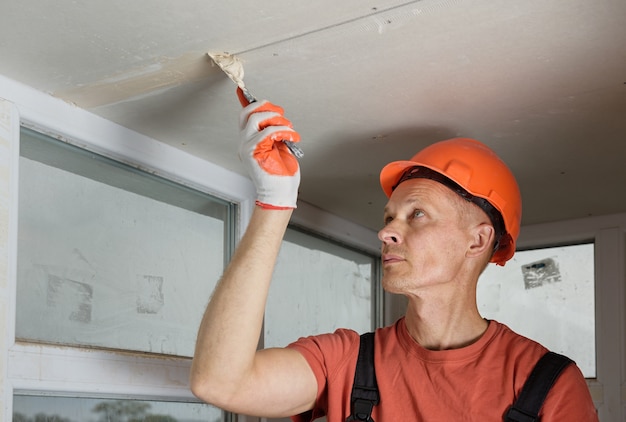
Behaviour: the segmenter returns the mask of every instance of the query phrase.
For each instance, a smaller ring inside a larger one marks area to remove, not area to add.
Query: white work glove
[[[296,208],[297,197],[300,180],[300,171],[298,161],[283,141],[299,142],[300,138],[299,134],[293,130],[291,122],[283,116],[284,110],[280,107],[266,101],[258,101],[247,105],[240,113],[240,134],[242,142],[239,149],[239,155],[256,187],[257,193],[257,205],[271,209],[283,209]]]

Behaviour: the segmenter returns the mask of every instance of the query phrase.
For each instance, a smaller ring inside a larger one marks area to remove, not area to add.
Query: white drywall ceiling
[[[378,170],[389,161],[408,158],[428,143],[456,136],[479,138],[497,151],[517,175],[524,198],[524,224],[626,211],[626,2],[619,0],[531,0],[522,2],[476,0],[368,1],[358,0],[304,2],[239,0],[224,2],[162,0],[56,1],[22,0],[0,5],[0,74],[76,104],[113,121],[232,170],[244,172],[237,158],[239,106],[232,82],[207,60],[207,50],[234,52],[244,62],[246,84],[257,97],[266,98],[284,107],[303,139],[301,199],[373,229],[379,228],[385,198],[378,185]]]

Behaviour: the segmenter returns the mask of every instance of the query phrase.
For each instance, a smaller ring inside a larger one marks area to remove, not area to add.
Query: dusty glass
[[[205,194],[27,130],[22,130],[20,154],[16,337],[28,341],[129,350],[181,356],[192,356],[198,326],[208,298],[222,272],[230,245],[234,206]]]

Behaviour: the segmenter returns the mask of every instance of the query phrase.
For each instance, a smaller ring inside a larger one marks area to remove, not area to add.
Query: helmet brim
[[[419,166],[424,166],[423,164],[412,161],[408,161],[396,161],[388,164],[380,171],[380,184],[385,194],[389,199],[396,185],[405,171],[412,167]]]

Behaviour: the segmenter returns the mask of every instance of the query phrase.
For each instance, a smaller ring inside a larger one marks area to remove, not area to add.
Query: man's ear
[[[495,233],[493,226],[487,223],[478,223],[472,230],[472,241],[466,254],[467,257],[475,257],[486,253],[490,255],[494,252],[492,251]]]

